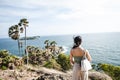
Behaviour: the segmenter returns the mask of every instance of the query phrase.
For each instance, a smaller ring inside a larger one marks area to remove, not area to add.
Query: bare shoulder
[[[71,55],[73,53],[73,49],[71,49],[70,52]]]

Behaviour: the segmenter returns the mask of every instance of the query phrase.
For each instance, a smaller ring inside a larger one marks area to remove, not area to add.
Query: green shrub
[[[99,64],[98,67],[104,71],[110,76],[114,79],[112,80],[120,80],[120,66],[114,66],[110,64]]]
[[[23,56],[22,59],[24,62],[24,64],[27,64],[27,56]]]
[[[1,68],[2,70],[6,70],[8,68],[6,66],[2,66]]]
[[[0,58],[4,58],[9,55],[9,52],[6,50],[0,50]]]
[[[6,57],[2,59],[2,65],[6,66],[7,67],[9,63],[13,63],[14,61],[14,59],[10,56],[9,55],[7,56]]]
[[[0,66],[2,62],[2,58],[0,58]]]
[[[27,46],[28,51],[28,55],[29,59],[28,60],[29,64],[36,65],[42,65],[45,63],[43,62],[49,61],[49,60],[54,58],[53,54],[52,54],[49,52],[45,50],[43,50],[37,47],[33,46]],[[26,65],[27,62],[27,56],[25,56],[21,59],[23,60]]]
[[[11,55],[10,56],[9,51],[5,50],[0,50],[0,68],[4,70],[8,68],[9,67],[9,63],[14,63],[12,64],[18,63],[19,58],[13,55]],[[17,67],[20,66],[19,64]],[[20,62],[19,61],[19,63],[20,63]]]
[[[59,54],[57,59],[57,63],[60,64],[63,70],[64,71],[69,70],[71,67],[69,59],[69,56],[68,56],[64,54]]]
[[[48,61],[42,66],[49,68],[57,69],[58,70],[62,70],[60,65],[57,63],[55,59],[52,59]]]

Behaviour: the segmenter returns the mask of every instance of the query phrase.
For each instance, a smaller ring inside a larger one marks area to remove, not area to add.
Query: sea
[[[85,34],[81,34],[73,35],[75,34],[68,35],[46,36],[39,36],[41,37],[34,40],[27,40],[27,45],[39,47],[43,49],[44,49],[45,43],[44,45],[45,40],[53,41],[57,41],[56,42],[58,46],[62,46],[64,49],[64,53],[68,55],[69,55],[70,51],[70,50],[73,46],[73,38],[78,35],[80,35],[81,36],[83,40],[82,44],[83,48],[88,50],[92,58],[92,62],[93,64],[104,63],[111,64],[115,65],[120,66],[120,32],[111,32],[107,33],[93,33]],[[9,51],[12,54],[18,56],[22,56],[24,53],[24,49],[21,50],[23,51],[20,55],[18,52],[17,41],[15,40],[10,39],[12,38],[0,38],[0,50],[4,50],[4,49]],[[22,41],[23,43],[25,42],[23,41]]]

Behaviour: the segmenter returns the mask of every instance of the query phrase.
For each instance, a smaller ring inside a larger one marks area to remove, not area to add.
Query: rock
[[[44,74],[42,75],[35,80],[71,80],[71,76],[66,75],[62,75],[58,74],[60,75],[56,74],[48,74],[46,75]]]
[[[37,80],[72,80],[72,74],[67,74],[69,73],[64,74],[60,74],[54,73],[50,74],[52,73],[43,73],[41,76],[36,79]],[[89,80],[112,80],[112,78],[107,75],[107,74],[95,71],[90,71],[89,74]]]
[[[20,70],[19,69],[9,70],[0,70],[0,78],[4,80],[72,80],[72,70],[65,72],[58,71],[54,69],[50,69],[43,67],[37,67],[39,68],[25,66]],[[112,80],[112,78],[106,74],[102,72],[93,71],[89,71],[89,80]]]
[[[112,78],[106,74],[102,72],[92,71],[90,73],[89,71],[89,76],[90,80],[112,80]]]

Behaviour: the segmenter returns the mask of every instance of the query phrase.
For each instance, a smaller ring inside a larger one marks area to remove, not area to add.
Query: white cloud
[[[120,22],[119,24],[120,18],[120,1],[118,0],[11,0],[1,0],[0,6],[0,17],[2,17],[2,19],[0,19],[1,23],[7,23],[1,26],[8,26],[8,21],[9,23],[9,25],[18,22],[20,18],[26,17],[30,22],[29,34],[52,34],[74,33],[76,30],[77,34],[79,32],[85,33],[83,32],[96,32],[115,31],[120,31]],[[63,29],[62,32],[57,30],[61,29],[61,28]],[[4,29],[7,29],[3,27],[2,29],[6,30]],[[31,32],[34,31],[34,33]]]

